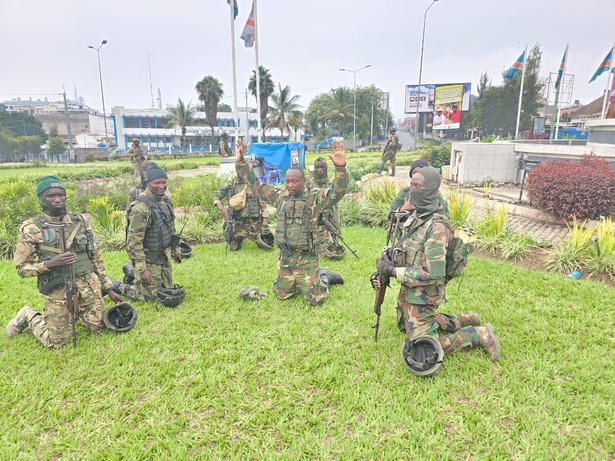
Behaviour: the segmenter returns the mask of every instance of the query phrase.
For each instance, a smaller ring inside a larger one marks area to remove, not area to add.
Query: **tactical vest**
[[[64,230],[66,250],[75,254],[77,258],[76,262],[72,266],[76,277],[92,273],[94,269],[91,261],[89,251],[93,250],[93,235],[87,230],[83,216],[79,213],[71,212],[69,214],[72,224],[64,223]],[[47,261],[62,253],[60,232],[56,227],[48,226],[46,217],[42,215],[33,219],[33,221],[40,230],[44,238],[44,242],[38,246],[38,257],[39,261]],[[38,276],[38,284],[39,288],[55,278],[62,277],[63,272],[61,267],[54,267],[47,272]]]
[[[148,207],[152,215],[152,219],[146,230],[143,245],[144,248],[150,250],[157,250],[161,251],[171,246],[172,237],[175,233],[174,220],[174,215],[171,206],[170,201],[165,197],[157,203],[145,195],[141,194],[134,200],[143,203]]]
[[[246,200],[245,207],[239,211],[235,213],[238,218],[257,218],[261,216],[261,211],[258,199],[251,189],[249,185],[244,184],[240,184],[234,183],[231,194],[235,195],[242,191],[243,187],[247,187],[246,194]]]
[[[420,218],[413,218],[413,222],[407,227],[399,243],[392,248],[392,259],[395,267],[416,267],[421,264],[424,255],[427,233],[431,225],[439,222],[443,224],[450,230],[452,236],[452,228],[450,222],[442,210],[434,213],[425,221]],[[407,238],[403,238],[408,234],[410,234]]]
[[[309,192],[305,190],[299,197],[289,197],[278,207],[277,214],[277,222],[275,238],[275,242],[282,242],[286,241],[291,250],[297,250],[314,252],[314,242],[312,233],[313,223],[312,209],[308,205]]]

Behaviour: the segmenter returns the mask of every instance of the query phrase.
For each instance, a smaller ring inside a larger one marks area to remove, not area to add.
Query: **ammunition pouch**
[[[292,254],[291,250],[287,242],[285,241],[281,241],[283,242],[278,243],[278,247],[282,253],[286,258],[290,258]]]
[[[45,282],[39,283],[39,292],[44,295],[48,295],[52,292],[58,288],[63,287],[65,284],[64,277],[60,276]]]

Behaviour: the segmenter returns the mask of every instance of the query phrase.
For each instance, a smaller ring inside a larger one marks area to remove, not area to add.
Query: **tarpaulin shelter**
[[[305,170],[305,145],[300,142],[290,142],[286,143],[253,143],[247,155],[257,157],[263,159],[263,167],[265,179],[268,183],[274,184],[283,183],[286,171],[291,167],[299,167]]]

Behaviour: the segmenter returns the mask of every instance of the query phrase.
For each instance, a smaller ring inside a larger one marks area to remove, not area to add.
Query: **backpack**
[[[473,229],[464,226],[454,229],[453,236],[449,243],[446,254],[446,272],[445,281],[447,283],[454,278],[462,274],[468,262],[468,256],[474,251],[475,247],[474,243],[477,237]]]

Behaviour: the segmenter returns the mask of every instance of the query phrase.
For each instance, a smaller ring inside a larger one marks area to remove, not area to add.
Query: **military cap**
[[[36,195],[39,196],[48,190],[52,188],[60,188],[66,191],[66,189],[62,182],[55,176],[48,175],[50,176],[45,176],[41,179],[37,185],[36,190]]]

